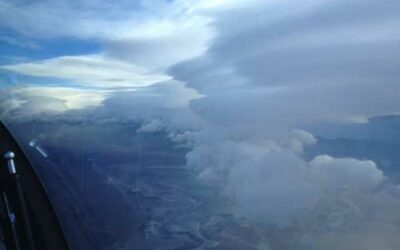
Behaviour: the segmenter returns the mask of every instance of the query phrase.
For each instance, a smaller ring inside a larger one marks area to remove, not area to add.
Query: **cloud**
[[[331,157],[327,155],[321,155],[314,158],[310,163],[311,168],[318,173],[319,177],[318,177],[322,184],[334,188],[333,192],[344,192],[348,191],[352,192],[369,191],[376,189],[384,180],[384,177],[382,171],[378,169],[374,162],[367,160],[362,161],[349,158],[337,159]]]
[[[34,62],[0,66],[0,68],[21,74],[39,77],[53,77],[72,80],[78,84],[96,87],[110,88],[115,87],[141,87],[150,85],[160,81],[164,81],[169,79],[169,77],[161,73],[150,72],[142,67],[131,64],[121,61],[108,58],[102,55],[89,55],[85,56],[65,56]]]
[[[386,249],[391,249],[398,244],[398,215],[393,212],[400,208],[400,201],[385,190],[389,186],[381,170],[372,161],[347,158],[335,158],[325,155],[320,155],[309,161],[304,160],[301,155],[293,151],[288,143],[298,135],[291,136],[281,141],[271,140],[259,141],[226,139],[206,140],[207,136],[213,137],[212,133],[208,135],[201,131],[192,151],[187,154],[187,167],[198,173],[196,180],[213,187],[234,202],[236,215],[267,230],[276,232],[281,229],[291,234],[283,239],[270,237],[264,240],[269,243],[282,240],[281,244],[299,249],[303,247],[323,249],[373,249],[381,245]]]
[[[30,2],[8,1],[0,1],[1,11],[2,27],[10,28],[30,36],[44,37],[65,36],[90,37],[110,34],[113,30],[108,26],[103,24],[111,23],[116,24],[120,21],[126,20],[126,14],[139,8],[138,4],[125,2],[117,5],[111,5],[105,1],[56,1],[44,1]],[[30,14],[35,12],[35,17]],[[33,19],[37,22],[32,23]],[[103,25],[104,29],[100,29]]]
[[[385,180],[383,174],[372,161],[362,161],[354,159],[336,159],[326,155],[318,156],[310,162],[305,161],[301,156],[291,149],[290,142],[298,135],[294,135],[281,142],[270,140],[260,142],[225,140],[217,142],[198,143],[187,156],[187,166],[198,172],[198,179],[212,185],[219,185],[230,197],[236,201],[244,215],[257,223],[276,224],[286,227],[296,219],[305,219],[318,210],[318,206],[327,205],[324,197],[340,200],[346,197],[351,201],[355,196],[372,192],[378,188]]]
[[[293,151],[299,154],[303,153],[304,147],[305,146],[307,146],[312,145],[317,143],[317,139],[310,133],[306,131],[297,129],[295,129],[289,132],[289,138],[287,143],[287,147],[291,149]]]
[[[203,56],[176,65],[168,71],[176,79],[185,82],[206,97],[192,102],[192,108],[197,114],[205,117],[210,122],[218,126],[258,127],[257,132],[270,131],[271,134],[319,122],[366,122],[367,117],[398,112],[399,100],[396,94],[400,89],[397,83],[398,73],[395,66],[399,63],[395,55],[399,52],[397,45],[400,35],[394,27],[398,25],[400,21],[394,10],[400,8],[396,1],[389,1],[382,5],[374,1],[309,1],[300,7],[293,1],[272,2],[265,4],[259,3],[237,10],[218,13],[214,23],[215,29],[218,34],[208,50]],[[381,12],[371,12],[373,6]],[[268,123],[268,129],[262,128]],[[266,12],[275,14],[265,15]]]
[[[208,48],[210,42],[216,36],[212,24],[213,18],[201,12],[201,8],[184,1],[165,2],[161,1],[141,1],[135,2],[125,1],[115,5],[102,0],[68,1],[60,1],[56,2],[43,0],[33,3],[0,1],[0,26],[9,29],[22,36],[27,40],[39,38],[43,41],[58,39],[72,39],[78,43],[82,41],[95,42],[101,46],[102,51],[96,54],[68,56],[64,54],[64,50],[56,51],[61,55],[43,60],[32,60],[28,62],[3,65],[2,69],[30,76],[41,77],[54,77],[62,79],[72,80],[75,84],[86,87],[90,86],[98,88],[133,87],[139,87],[148,86],[158,82],[164,82],[172,78],[164,72],[167,68],[177,63],[202,55]],[[42,78],[42,83],[49,80]]]
[[[255,144],[248,141],[240,141],[226,140],[216,143],[195,145],[194,149],[187,155],[188,167],[199,172],[198,179],[208,184],[220,186],[228,196],[235,201],[240,210],[240,214],[259,224],[287,226],[295,218],[299,218],[304,214],[311,211],[316,205],[320,191],[312,181],[312,177],[307,172],[306,163],[292,152],[282,148],[273,141]]]
[[[124,1],[114,5],[102,0],[98,1],[89,0],[81,1],[44,1],[18,3],[17,1],[0,1],[0,22],[2,26],[24,35],[28,39],[32,37],[42,39],[67,38],[96,41],[100,44],[104,45],[105,53],[110,56],[152,69],[166,68],[178,62],[201,55],[207,48],[209,41],[214,37],[215,33],[210,25],[212,19],[202,14],[184,1]]]
[[[186,25],[176,24],[171,24],[175,29],[170,31],[166,34],[162,34],[161,30],[159,36],[153,36],[151,35],[142,37],[122,39],[115,38],[105,42],[105,46],[106,54],[111,57],[139,64],[152,69],[165,69],[175,64],[201,55],[207,50],[209,41],[214,37],[213,32],[207,24],[208,22],[194,20],[192,23]],[[159,28],[157,23],[153,25],[158,28]]]
[[[0,115],[2,119],[10,120],[15,119],[31,119],[46,114],[58,114],[65,111],[87,109],[94,108],[100,106],[107,97],[107,91],[97,90],[98,91],[93,90],[63,87],[48,87],[27,86],[23,87],[16,87],[0,90],[0,104],[1,110]]]
[[[68,87],[27,85],[18,85],[0,89],[0,102],[1,106],[0,115],[1,119],[17,122],[21,120],[40,120],[83,121],[100,123],[106,120],[124,123],[141,123],[145,125],[154,121],[161,122],[160,126],[168,133],[177,131],[196,130],[202,127],[203,121],[189,109],[189,101],[200,97],[196,91],[185,87],[183,83],[176,81],[168,81],[141,88],[125,89],[113,89]]]
[[[197,134],[197,132],[193,131],[188,131],[180,132],[172,131],[174,132],[170,132],[167,136],[169,139],[179,147],[181,147],[192,148],[196,140]]]
[[[159,120],[157,118],[146,123],[143,123],[141,127],[137,129],[137,132],[140,133],[154,133],[162,131],[164,128],[164,124]]]
[[[176,28],[175,25],[169,17],[185,16],[185,8],[179,2],[174,2],[170,3],[161,1],[122,1],[117,4],[112,4],[107,1],[101,0],[67,1],[52,1],[42,0],[34,2],[4,1],[0,2],[2,16],[2,26],[13,29],[29,36],[45,37],[57,37],[64,36],[79,38],[95,38],[99,39],[135,37],[158,37],[168,33],[172,30]],[[29,22],[33,20],[37,21],[33,24]],[[36,16],[29,15],[34,12]],[[8,18],[13,15],[14,18]]]
[[[121,91],[113,92],[103,103],[103,107],[97,111],[97,115],[116,118],[123,120],[142,122],[149,122],[156,120],[161,122],[167,133],[178,130],[184,131],[189,129],[192,130],[199,129],[202,125],[203,121],[192,112],[189,108],[189,102],[194,99],[200,98],[196,91],[185,87],[183,83],[176,81],[167,81],[144,88],[138,89],[131,91]]]
[[[168,70],[176,79],[197,90],[204,97],[191,101],[190,106],[192,111],[206,122],[203,129],[198,132],[192,151],[187,154],[187,166],[198,174],[198,180],[214,187],[232,200],[237,205],[239,214],[262,227],[285,228],[305,237],[307,248],[330,249],[365,249],[366,244],[350,245],[351,238],[366,242],[373,241],[360,235],[361,231],[370,236],[376,233],[373,223],[384,229],[387,235],[378,235],[387,242],[388,249],[398,241],[393,232],[398,232],[399,225],[388,220],[397,221],[399,216],[392,214],[386,219],[384,209],[393,211],[399,208],[399,202],[393,200],[385,190],[387,184],[381,170],[373,161],[354,159],[339,159],[324,155],[318,156],[310,162],[302,158],[303,149],[316,142],[315,138],[303,129],[313,124],[368,122],[368,117],[399,112],[400,100],[398,96],[400,86],[396,80],[399,76],[397,70],[400,34],[394,27],[400,25],[400,17],[396,14],[400,9],[400,5],[395,1],[353,1],[307,1],[304,5],[294,1],[275,1],[261,2],[228,11],[221,10],[215,13],[214,28],[217,34],[209,48],[202,56],[175,65]],[[346,239],[344,244],[338,243],[341,238]],[[360,221],[375,221],[364,224]]]

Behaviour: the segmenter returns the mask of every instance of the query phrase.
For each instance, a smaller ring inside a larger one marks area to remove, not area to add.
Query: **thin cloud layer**
[[[170,77],[161,73],[151,72],[143,67],[106,57],[102,55],[90,55],[86,56],[64,56],[36,62],[15,64],[11,65],[0,66],[0,68],[17,73],[38,77],[51,77],[65,79],[74,81],[76,84],[90,86],[100,88],[131,87],[142,87],[151,85],[158,82],[169,80]]]

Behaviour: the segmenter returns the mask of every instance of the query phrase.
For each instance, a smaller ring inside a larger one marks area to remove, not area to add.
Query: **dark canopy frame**
[[[0,120],[0,153],[1,157],[0,166],[0,181],[1,191],[7,190],[6,187],[9,183],[9,173],[7,167],[7,160],[3,156],[8,152],[13,152],[15,156],[14,161],[17,170],[19,182],[24,200],[26,204],[26,208],[29,221],[28,226],[32,233],[32,241],[26,240],[22,240],[19,250],[34,249],[65,250],[69,249],[68,244],[65,238],[60,224],[46,191],[32,165],[21,148],[10,133],[4,124]],[[9,189],[7,194],[13,199],[18,194]]]

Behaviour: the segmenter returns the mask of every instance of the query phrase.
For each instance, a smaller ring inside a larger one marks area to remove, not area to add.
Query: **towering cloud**
[[[307,1],[301,4],[295,1],[275,1],[261,2],[217,12],[214,25],[218,35],[204,55],[176,65],[169,70],[172,75],[198,91],[204,96],[191,102],[191,109],[208,123],[206,128],[198,134],[197,142],[191,152],[187,154],[188,167],[197,171],[199,180],[218,187],[237,204],[242,214],[256,223],[289,228],[296,224],[312,235],[312,245],[318,249],[336,249],[330,235],[337,239],[345,236],[341,232],[346,232],[350,238],[372,243],[367,237],[377,230],[369,224],[361,237],[362,224],[359,219],[375,221],[378,227],[386,223],[376,218],[384,215],[383,209],[399,209],[399,203],[389,198],[384,190],[385,177],[373,161],[350,159],[338,159],[325,155],[318,156],[309,162],[302,157],[303,148],[316,141],[311,134],[299,130],[312,124],[335,123],[368,122],[368,117],[399,112],[400,100],[398,96],[400,89],[397,70],[400,34],[394,28],[400,24],[400,19],[396,12],[400,11],[400,5],[395,1],[355,1]],[[379,235],[388,242],[383,248],[390,249],[397,241],[390,228],[385,235]],[[363,249],[367,244],[354,245],[343,249]],[[383,211],[370,214],[375,209]],[[314,229],[322,224],[323,228]]]

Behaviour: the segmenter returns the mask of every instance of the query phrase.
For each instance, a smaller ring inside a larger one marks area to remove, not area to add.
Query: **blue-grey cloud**
[[[191,102],[191,109],[208,123],[206,128],[199,132],[197,142],[188,156],[188,166],[199,173],[199,180],[221,187],[229,197],[236,201],[242,213],[258,223],[273,224],[290,228],[291,223],[302,225],[312,246],[321,249],[348,248],[351,241],[362,231],[366,234],[358,240],[364,244],[352,245],[352,249],[374,249],[377,238],[386,240],[384,248],[390,249],[399,242],[395,237],[397,224],[386,220],[396,220],[397,216],[389,215],[387,219],[382,213],[368,214],[367,210],[386,209],[393,211],[399,207],[399,202],[390,198],[384,189],[385,179],[379,167],[374,162],[351,159],[336,159],[329,156],[318,156],[310,162],[303,159],[301,152],[290,146],[294,136],[287,132],[294,128],[303,128],[316,123],[341,123],[368,122],[368,117],[399,112],[400,103],[397,65],[400,63],[398,58],[400,34],[395,27],[400,26],[400,17],[396,14],[400,8],[396,1],[355,1],[308,1],[303,5],[296,1],[260,2],[239,9],[217,12],[214,25],[217,35],[207,52],[202,56],[176,65],[169,70],[170,74],[205,96]],[[325,223],[327,227],[313,232],[314,223]],[[385,230],[385,234],[376,236],[375,226]],[[360,216],[374,223],[364,224],[359,222]],[[315,219],[315,214],[324,220]],[[343,243],[334,243],[342,239]]]

